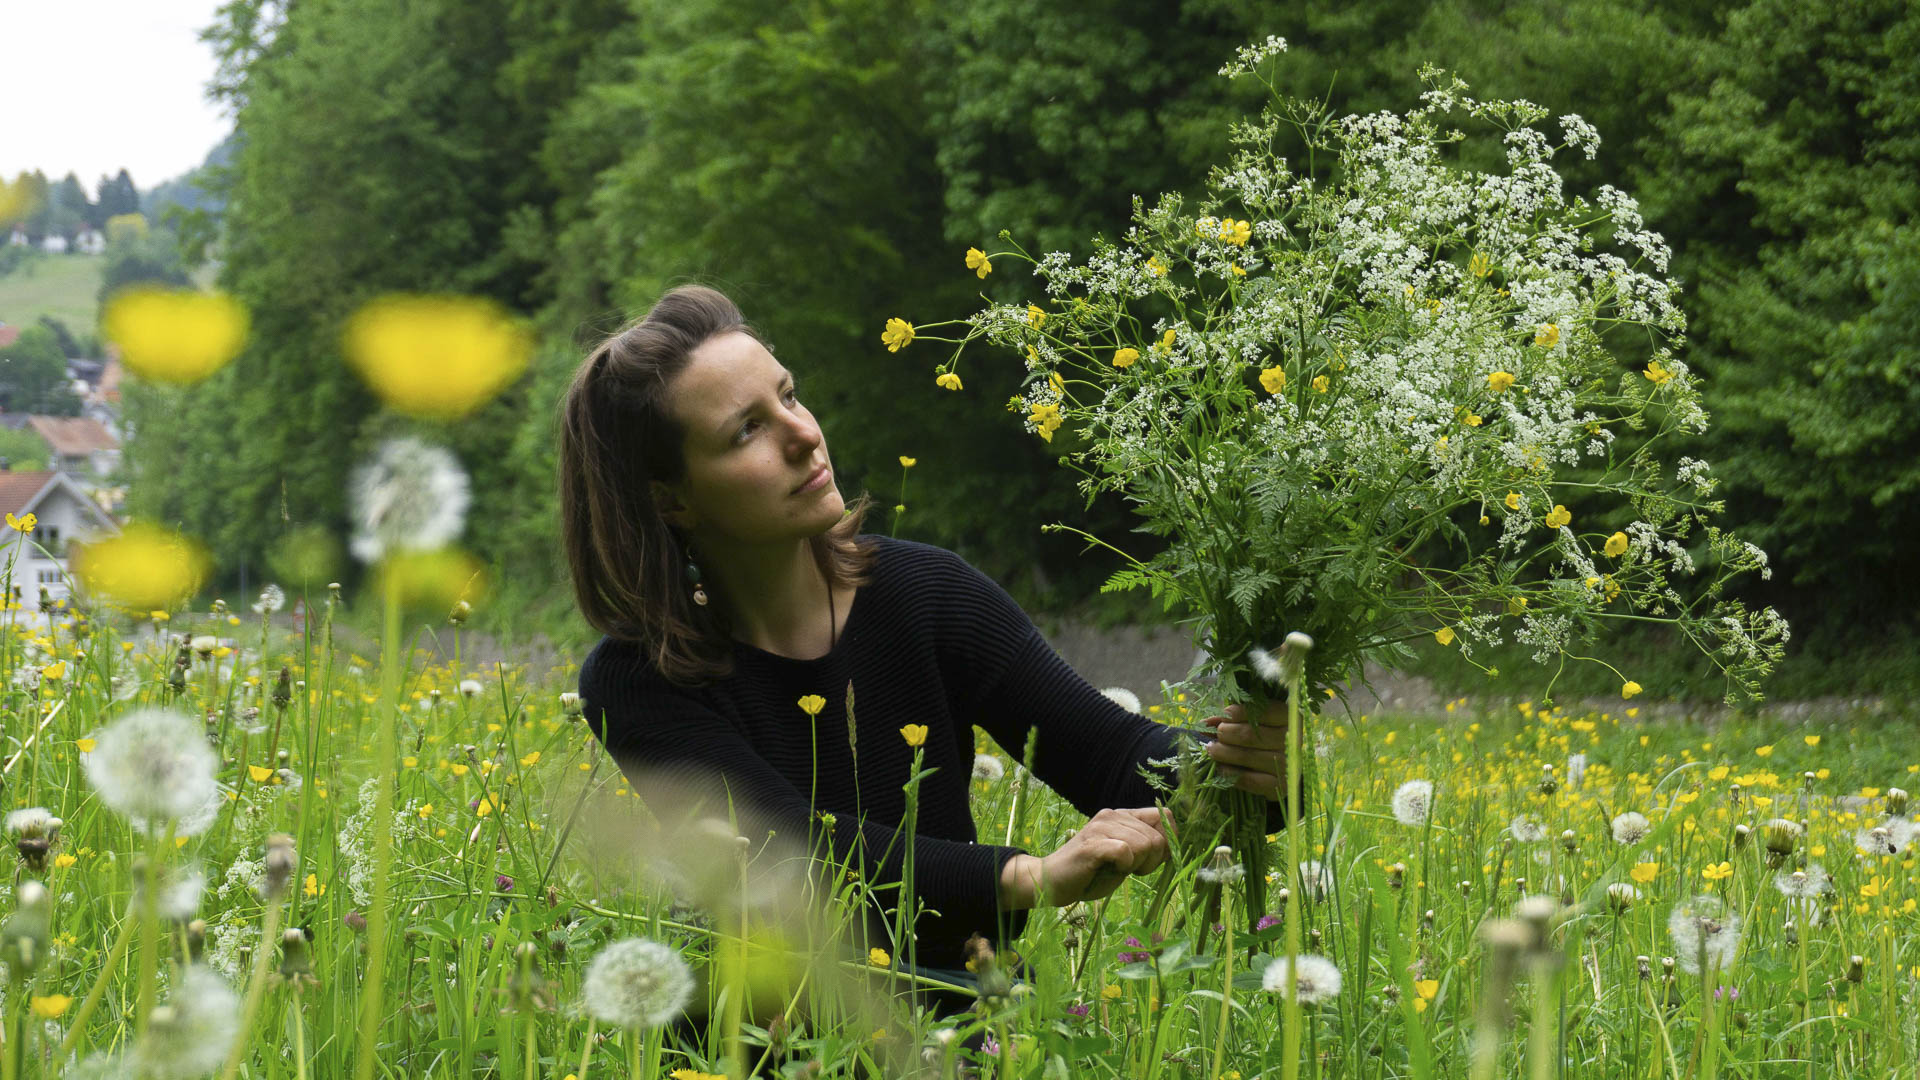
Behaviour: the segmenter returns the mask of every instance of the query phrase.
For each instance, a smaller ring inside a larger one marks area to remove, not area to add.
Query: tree
[[[123,168],[113,177],[102,176],[98,189],[98,198],[92,223],[95,228],[103,228],[107,220],[118,215],[138,212],[140,208],[139,193],[128,171]]]
[[[79,401],[72,391],[67,372],[67,358],[57,335],[45,325],[24,327],[15,343],[0,349],[0,411],[62,416],[78,415]]]

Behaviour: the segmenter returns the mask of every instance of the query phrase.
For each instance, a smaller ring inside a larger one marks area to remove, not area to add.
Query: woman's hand
[[[1285,701],[1268,702],[1259,716],[1260,724],[1248,723],[1248,705],[1228,705],[1225,716],[1206,717],[1202,722],[1215,728],[1216,740],[1206,745],[1206,751],[1222,774],[1233,777],[1236,787],[1274,801],[1280,801],[1286,772],[1287,718]]]
[[[1171,824],[1157,808],[1103,809],[1056,851],[1042,858],[1020,854],[1005,864],[1001,878],[1002,906],[1028,909],[1041,902],[1054,906],[1104,898],[1114,892],[1129,875],[1148,873],[1162,866],[1169,854],[1168,840],[1162,826]]]

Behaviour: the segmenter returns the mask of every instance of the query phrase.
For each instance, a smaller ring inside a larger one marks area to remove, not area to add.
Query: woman
[[[1118,707],[1066,667],[1003,589],[954,554],[929,545],[858,534],[868,499],[845,505],[822,432],[782,365],[724,295],[692,285],[667,292],[645,316],[599,344],[579,370],[563,403],[560,475],[564,537],[577,599],[587,620],[606,634],[581,667],[579,686],[589,724],[629,776],[650,769],[718,774],[732,799],[798,837],[818,810],[834,856],[845,857],[863,835],[870,883],[899,882],[903,844],[888,844],[902,818],[913,752],[900,729],[925,726],[925,765],[914,842],[914,889],[931,913],[915,924],[920,963],[958,969],[969,933],[995,939],[1017,934],[1033,906],[1099,898],[1167,859],[1166,824],[1139,767],[1174,752],[1177,733]],[[1016,754],[1037,731],[1033,771],[1091,820],[1050,855],[977,843],[968,800],[976,723]],[[1208,750],[1244,787],[1276,799],[1284,714],[1251,728],[1231,706]],[[844,707],[851,696],[856,727],[849,731]]]

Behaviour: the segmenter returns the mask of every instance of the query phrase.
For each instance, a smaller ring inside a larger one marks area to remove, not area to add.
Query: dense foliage
[[[948,394],[878,339],[885,318],[1033,291],[1013,267],[977,281],[961,257],[1008,228],[1034,248],[1087,257],[1086,238],[1124,231],[1131,196],[1196,190],[1250,99],[1213,71],[1238,45],[1273,32],[1291,41],[1278,88],[1347,113],[1408,99],[1427,60],[1460,73],[1481,96],[1529,99],[1588,119],[1604,139],[1602,154],[1569,170],[1574,190],[1609,183],[1640,194],[1648,225],[1671,243],[1711,427],[1695,450],[1723,475],[1731,526],[1772,552],[1779,574],[1751,602],[1775,604],[1817,644],[1841,624],[1882,629],[1912,618],[1911,576],[1897,573],[1915,510],[1914,332],[1904,316],[1917,285],[1913,124],[1916,15],[1892,0],[1814,9],[1761,0],[1722,13],[1683,0],[1608,0],[1487,6],[1469,2],[1260,5],[1219,0],[1079,6],[1023,0],[944,5],[888,0],[811,4],[613,0],[426,2],[233,0],[212,35],[241,131],[230,167],[216,172],[223,283],[256,313],[252,348],[191,400],[142,387],[130,392],[135,507],[208,539],[224,567],[258,563],[299,527],[342,528],[345,465],[391,425],[338,359],[338,325],[362,301],[387,290],[479,292],[539,318],[546,342],[525,381],[443,437],[473,464],[480,500],[470,541],[515,583],[515,625],[571,628],[554,539],[553,404],[584,347],[673,283],[696,277],[729,289],[770,334],[826,424],[843,488],[896,502],[899,454],[918,459],[905,515],[880,514],[869,526],[955,547],[1037,604],[1085,597],[1117,565],[1037,526],[1065,519],[1143,559],[1156,553],[1118,500],[1081,501],[1047,443],[1023,433],[1002,405],[1019,384],[1019,361],[979,365],[962,395]],[[1299,170],[1324,176],[1331,162],[1302,155]]]

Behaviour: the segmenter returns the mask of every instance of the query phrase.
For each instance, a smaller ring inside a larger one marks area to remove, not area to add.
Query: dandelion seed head
[[[1782,871],[1776,875],[1774,881],[1775,888],[1784,896],[1790,899],[1818,899],[1826,893],[1831,884],[1831,877],[1818,863],[1808,865],[1804,870]]]
[[[1004,764],[992,754],[977,753],[974,758],[971,775],[974,780],[990,783],[997,782],[1004,777],[1005,771]]]
[[[1317,860],[1305,860],[1300,864],[1299,871],[1304,897],[1311,901],[1318,902],[1326,899],[1333,889],[1334,877],[1332,870]]]
[[[212,823],[206,807],[220,799],[215,773],[217,759],[198,723],[179,711],[153,707],[127,713],[95,736],[95,749],[84,757],[86,775],[103,802],[141,827],[173,820],[176,835],[196,835]]]
[[[1430,781],[1422,779],[1405,781],[1396,789],[1391,801],[1392,811],[1397,821],[1406,826],[1419,826],[1426,823],[1431,815],[1434,786]]]
[[[251,607],[256,614],[269,615],[279,612],[284,606],[285,598],[283,590],[276,584],[268,584],[260,595],[258,601]]]
[[[1508,831],[1515,841],[1528,844],[1537,843],[1546,837],[1546,829],[1541,823],[1525,815],[1520,815],[1511,820]]]
[[[10,812],[5,819],[5,830],[9,833],[29,839],[43,838],[58,831],[63,822],[44,807],[28,807]]]
[[[1295,999],[1302,1004],[1314,1004],[1334,998],[1339,994],[1342,984],[1341,971],[1329,960],[1319,955],[1303,954],[1296,957],[1296,963],[1291,966],[1285,956],[1276,957],[1266,968],[1262,975],[1263,990],[1278,994],[1285,994],[1290,966],[1294,972]]]
[[[1232,848],[1228,846],[1223,845],[1216,848],[1208,865],[1199,869],[1196,874],[1201,882],[1216,885],[1236,884],[1244,879],[1245,871],[1242,865],[1234,862]]]
[[[451,452],[410,436],[385,441],[370,460],[354,471],[349,491],[357,529],[350,545],[354,556],[371,564],[394,550],[434,550],[455,540],[462,530],[470,499],[468,478]]]
[[[1704,966],[1725,970],[1731,965],[1738,952],[1741,921],[1719,898],[1711,895],[1699,895],[1676,904],[1668,919],[1668,928],[1674,944],[1676,961],[1688,974],[1699,974]]]
[[[155,1080],[181,1080],[207,1075],[222,1065],[239,1031],[240,1000],[223,977],[206,967],[195,965],[188,967],[166,1004],[151,1013],[148,1033],[129,1053],[132,1075]]]
[[[591,962],[581,985],[585,1010],[603,1023],[628,1028],[664,1026],[683,1010],[692,997],[693,975],[677,950],[659,942],[634,937],[613,942],[600,951]]]
[[[1651,828],[1649,820],[1637,811],[1627,811],[1615,816],[1611,822],[1611,833],[1616,842],[1623,845],[1629,845],[1637,843],[1647,835]]]

